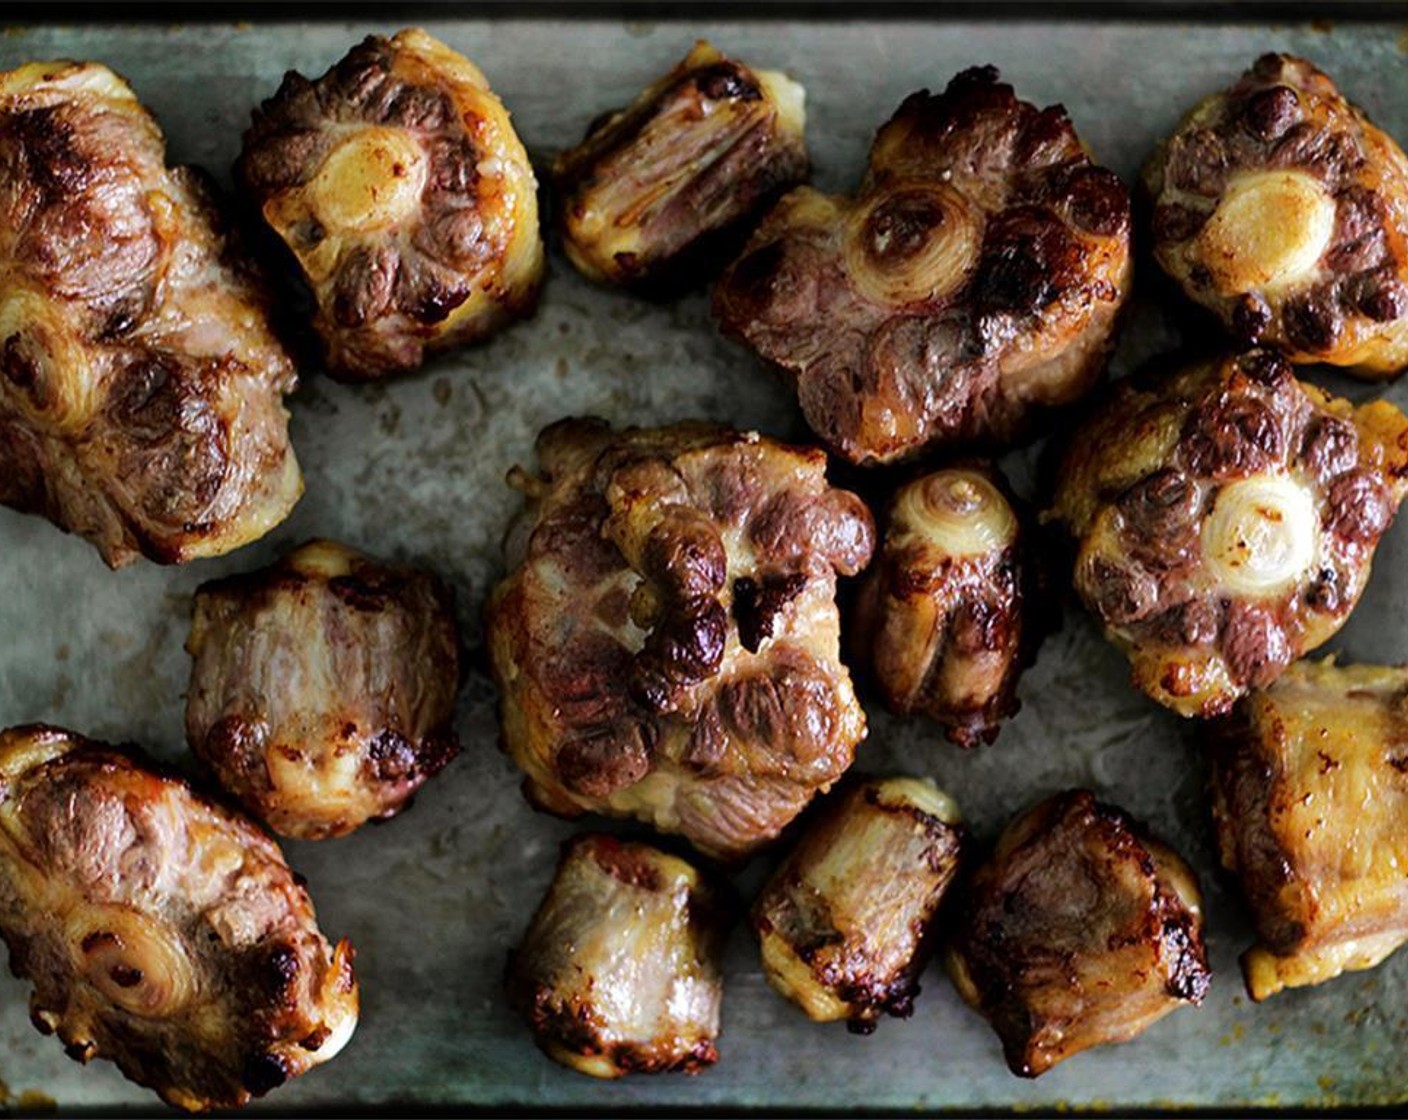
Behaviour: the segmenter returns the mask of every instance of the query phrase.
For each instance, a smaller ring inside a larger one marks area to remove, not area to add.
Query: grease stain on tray
[[[25,1089],[16,1093],[12,1091],[4,1080],[0,1078],[0,1110],[7,1114],[26,1115],[56,1111],[57,1103],[54,1098],[36,1089]]]

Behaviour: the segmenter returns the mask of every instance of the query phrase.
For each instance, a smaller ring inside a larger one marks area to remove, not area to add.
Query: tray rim
[[[176,22],[183,24],[242,23],[347,23],[359,18],[451,18],[602,21],[610,19],[682,22],[693,19],[758,21],[804,18],[811,21],[860,23],[876,21],[953,22],[1090,22],[1101,23],[1188,22],[1208,24],[1264,24],[1408,22],[1408,6],[1393,0],[1047,0],[712,0],[705,4],[671,0],[478,0],[472,7],[449,0],[351,0],[333,5],[312,0],[221,0],[196,4],[174,0],[142,0],[120,7],[91,0],[20,0],[8,6],[6,27],[32,27],[59,23],[124,26]]]

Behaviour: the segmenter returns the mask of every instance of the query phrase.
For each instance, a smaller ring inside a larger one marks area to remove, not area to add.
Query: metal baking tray
[[[1021,683],[1022,711],[992,747],[961,754],[924,722],[896,722],[870,703],[871,733],[857,756],[860,767],[931,775],[955,795],[977,835],[989,839],[1017,809],[1059,788],[1083,784],[1146,820],[1195,864],[1206,890],[1214,984],[1205,1006],[1173,1013],[1133,1043],[1086,1052],[1034,1082],[1009,1075],[994,1035],[931,965],[912,1019],[884,1021],[869,1039],[810,1022],[766,987],[747,931],[737,927],[729,944],[720,1064],[702,1074],[597,1083],[547,1061],[500,997],[503,962],[549,881],[559,842],[580,827],[530,811],[497,741],[494,691],[481,665],[481,603],[501,571],[500,536],[518,500],[502,482],[509,467],[530,461],[535,432],[565,414],[596,414],[622,425],[707,417],[790,437],[804,435],[791,400],[766,371],[715,333],[702,293],[661,305],[587,285],[557,252],[536,319],[397,382],[345,388],[309,370],[290,407],[308,492],[286,525],[237,555],[170,569],[143,562],[113,574],[90,546],[40,520],[0,509],[0,725],[43,719],[183,762],[184,641],[193,589],[204,580],[261,565],[308,536],[330,535],[378,555],[428,564],[453,582],[474,665],[458,713],[464,753],[400,818],[341,840],[285,845],[291,863],[308,878],[325,930],[356,943],[363,995],[362,1025],[344,1055],[253,1107],[277,1111],[391,1107],[603,1111],[696,1107],[853,1110],[1033,1110],[1388,1106],[1408,1099],[1408,951],[1379,968],[1253,1006],[1243,992],[1235,958],[1252,936],[1234,889],[1215,872],[1197,731],[1130,690],[1125,663],[1073,609]],[[612,14],[494,8],[490,19],[443,19],[444,8],[415,13],[429,30],[482,65],[538,163],[577,139],[593,115],[627,100],[703,37],[754,65],[785,68],[808,88],[808,137],[819,187],[848,190],[858,180],[871,134],[905,95],[976,63],[994,62],[1027,100],[1064,103],[1095,156],[1131,181],[1154,144],[1198,97],[1226,85],[1263,50],[1288,50],[1315,59],[1389,132],[1408,141],[1408,30],[1384,22],[1260,24],[1127,20],[1110,8],[1073,23],[1035,16],[994,20],[777,18],[624,19]],[[290,67],[319,74],[364,34],[398,29],[385,15],[353,21],[27,26],[0,35],[0,68],[54,55],[102,60],[125,74],[165,127],[172,161],[201,163],[226,180],[250,111]],[[0,1108],[49,1099],[65,1110],[152,1109],[155,1099],[101,1061],[82,1069],[28,1025],[26,985],[5,976],[0,983]],[[1408,660],[1408,523],[1387,535],[1361,608],[1329,647],[1354,660]],[[1175,317],[1146,301],[1128,320],[1114,368],[1117,375],[1180,343]],[[1337,392],[1408,403],[1408,380],[1382,388],[1311,373]],[[1019,489],[1032,490],[1036,448],[1004,460]],[[767,869],[762,857],[738,881],[746,899]]]

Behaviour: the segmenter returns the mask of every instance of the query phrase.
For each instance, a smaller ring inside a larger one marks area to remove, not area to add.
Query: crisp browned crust
[[[771,838],[848,767],[865,722],[839,654],[839,624],[834,600],[836,573],[854,574],[867,563],[873,547],[873,524],[859,498],[827,485],[820,451],[785,446],[756,435],[698,423],[614,433],[600,422],[566,421],[546,429],[537,443],[543,477],[516,476],[529,504],[509,538],[509,575],[489,597],[486,624],[507,749],[527,775],[525,791],[538,806],[566,816],[592,811],[639,816],[715,855],[739,856]]]
[[[511,955],[505,980],[510,1003],[526,1019],[540,1047],[554,1059],[591,1076],[613,1078],[632,1073],[696,1072],[716,1062],[722,982],[720,960],[726,928],[721,900],[714,888],[685,862],[641,843],[624,842],[603,834],[583,834],[564,844],[557,872],[519,947]]]
[[[1372,967],[1408,939],[1408,886],[1402,873],[1408,845],[1408,669],[1367,665],[1339,667],[1331,659],[1318,663],[1299,661],[1268,690],[1256,692],[1240,702],[1232,715],[1210,727],[1213,809],[1221,863],[1237,876],[1255,924],[1258,941],[1241,959],[1251,997],[1261,1000],[1287,987],[1319,983],[1348,970]]]
[[[332,541],[314,541],[292,552],[270,568],[204,584],[197,592],[187,649],[194,658],[186,712],[187,737],[193,751],[213,770],[221,785],[280,834],[307,840],[346,834],[371,819],[390,817],[459,752],[453,721],[459,678],[459,644],[451,592],[431,573],[405,567],[383,565]]]
[[[934,471],[906,484],[892,497],[883,545],[857,596],[851,646],[858,664],[866,664],[888,707],[901,716],[921,712],[940,723],[949,739],[964,748],[995,740],[1002,722],[1017,712],[1016,687],[1022,671],[1033,655],[1040,631],[1028,602],[1035,588],[1035,568],[1023,527],[1007,496],[1007,483],[989,463]]]
[[[318,305],[313,325],[322,340],[329,372],[347,380],[366,380],[414,370],[429,353],[480,340],[534,309],[543,268],[543,251],[537,223],[536,180],[505,110],[475,66],[424,32],[410,28],[389,39],[370,35],[320,78],[312,81],[293,71],[254,114],[237,167],[237,176],[295,257]]]
[[[723,329],[778,367],[796,391],[807,422],[831,449],[855,463],[885,462],[970,440],[1009,444],[1028,430],[1034,410],[1068,403],[1089,391],[1103,372],[1117,312],[1129,291],[1129,194],[1114,174],[1091,163],[1060,106],[1042,110],[1019,100],[991,66],[958,74],[941,96],[922,91],[909,97],[876,136],[865,180],[855,198],[832,197],[803,187],[782,198],[720,281],[713,302]]]
[[[934,919],[959,869],[965,834],[944,794],[915,779],[865,779],[850,788],[825,808],[760,892],[750,912],[750,924],[762,943],[764,972],[772,985],[817,1020],[845,1019],[854,1033],[871,1033],[882,1015],[908,1017],[919,989],[918,981],[932,949]]]
[[[220,554],[260,537],[287,515],[303,489],[281,399],[296,386],[294,366],[269,327],[265,303],[244,262],[233,252],[205,181],[188,169],[166,167],[162,132],[122,78],[96,63],[33,63],[0,76],[0,502],[38,514],[91,541],[114,568],[143,555],[166,564]]]
[[[709,267],[707,257],[722,235],[756,215],[782,191],[804,181],[809,167],[803,136],[802,89],[778,73],[756,73],[701,41],[670,73],[646,89],[630,106],[596,120],[580,144],[558,155],[552,170],[559,193],[559,219],[566,251],[579,270],[592,279],[639,286],[664,280],[673,285],[686,282],[697,269]]]
[[[1181,714],[1207,717],[1223,713],[1250,688],[1266,686],[1295,659],[1325,641],[1344,623],[1366,584],[1375,548],[1408,488],[1408,418],[1384,401],[1354,407],[1294,378],[1286,361],[1267,350],[1201,363],[1146,385],[1122,383],[1102,410],[1075,434],[1060,473],[1053,512],[1078,541],[1075,584],[1082,599],[1131,659],[1135,683],[1150,696]]]
[[[0,732],[0,932],[9,947],[11,971],[32,983],[31,1016],[38,1030],[58,1035],[71,1057],[112,1059],[127,1077],[156,1091],[170,1105],[191,1110],[238,1107],[337,1054],[357,1023],[358,996],[350,943],[331,946],[318,930],[311,900],[274,843],[251,822],[195,794],[178,778],[145,766],[133,754],[51,727],[35,725]]]
[[[1228,90],[1201,102],[1158,150],[1143,176],[1154,203],[1155,256],[1191,298],[1214,312],[1244,345],[1275,345],[1296,362],[1329,362],[1368,377],[1391,376],[1408,366],[1408,161],[1400,148],[1342,96],[1331,79],[1306,60],[1285,54],[1266,54]],[[1237,203],[1237,196],[1260,177],[1262,203]],[[1275,233],[1254,227],[1270,223],[1284,228]]]
[[[1059,794],[1022,814],[1004,831],[991,858],[975,873],[966,892],[956,934],[949,948],[949,966],[961,995],[993,1023],[1013,1073],[1034,1078],[1075,1053],[1095,1045],[1128,1040],[1178,1006],[1203,1000],[1209,981],[1199,896],[1194,874],[1176,854],[1152,839],[1122,811],[1096,801],[1087,790]]]

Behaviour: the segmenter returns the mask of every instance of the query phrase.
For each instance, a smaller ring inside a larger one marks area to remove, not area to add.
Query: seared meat
[[[882,463],[972,439],[1005,445],[1023,436],[1039,408],[1064,404],[1089,392],[1104,370],[1116,316],[1130,287],[1129,204],[1126,188],[1113,173],[1092,164],[1060,106],[1041,110],[1019,100],[991,66],[960,73],[939,97],[924,91],[910,96],[876,136],[865,178],[855,198],[828,196],[806,187],[792,191],[770,213],[715,290],[715,310],[723,329],[778,367],[794,387],[808,423],[836,453],[856,463]]]
[[[428,354],[482,339],[534,308],[543,268],[534,174],[506,111],[476,66],[421,30],[407,29],[389,40],[371,35],[315,82],[289,71],[278,90],[253,116],[236,173],[262,210],[263,217],[292,252],[317,303],[314,326],[324,345],[326,365],[335,377],[363,381],[417,369]]]
[[[1243,972],[1251,998],[1261,1000],[1285,988],[1321,983],[1347,970],[1371,968],[1408,940],[1408,683],[1408,667],[1339,666],[1328,660],[1294,664],[1269,690],[1252,693],[1213,733],[1213,807],[1222,864],[1237,875],[1252,911],[1259,941],[1242,956]]]
[[[183,781],[150,768],[128,753],[52,727],[33,725],[0,732],[0,927],[15,975],[32,982],[31,1017],[39,1031],[57,1034],[74,1059],[109,1058],[132,1080],[156,1091],[168,1104],[190,1110],[238,1107],[336,1055],[350,1038],[358,1017],[358,995],[349,942],[331,948],[319,930],[308,894],[273,842],[251,822],[193,793]]]
[[[803,136],[805,95],[802,87],[781,73],[749,70],[701,40],[669,74],[645,90],[630,106],[594,121],[582,143],[556,157],[552,174],[562,197],[560,215],[564,246],[575,267],[592,280],[628,284],[683,278],[724,231],[753,216],[780,192],[806,179],[808,162]]]
[[[193,751],[212,769],[223,787],[280,834],[305,840],[344,835],[371,819],[392,816],[459,751],[452,721],[459,682],[458,639],[451,593],[434,575],[416,569],[384,566],[332,541],[314,541],[292,552],[271,568],[206,584],[198,590],[187,648],[194,660],[187,702],[187,737]]]
[[[642,843],[624,842],[603,834],[584,834],[566,843],[553,881],[519,948],[510,957],[506,984],[510,1002],[528,1022],[541,1048],[556,1061],[590,1076],[613,1079],[629,1073],[694,1072],[716,1063],[722,993],[721,956],[726,925],[720,897],[693,866]]]
[[[1087,790],[1058,794],[1021,815],[1003,832],[991,857],[973,876],[948,956],[949,970],[962,997],[989,1019],[1001,1039],[1010,1069],[1020,1076],[1035,1077],[1070,1056],[1095,1045],[1127,1041],[1180,1005],[1201,1003],[1210,981],[1202,932],[1201,898],[1193,872],[1175,853],[1154,839],[1119,809],[1097,802]]]
[[[819,1022],[845,1019],[856,1034],[873,1031],[881,1014],[908,1017],[919,988],[917,981],[932,948],[930,930],[936,913],[958,869],[962,835],[956,805],[927,778],[865,779],[829,805],[761,891],[751,911],[751,925],[760,940],[764,972],[770,984]]]
[[[1363,377],[1392,376],[1408,365],[1408,160],[1399,146],[1342,97],[1332,80],[1305,59],[1267,53],[1229,90],[1202,101],[1157,151],[1144,176],[1154,202],[1155,257],[1192,299],[1212,310],[1243,343],[1276,346],[1297,362],[1329,362]]]
[[[853,646],[858,663],[868,663],[889,708],[900,715],[921,711],[941,723],[951,741],[968,748],[995,739],[1002,721],[1017,712],[1016,685],[1033,644],[1034,629],[1027,617],[1032,568],[1016,513],[1004,493],[1005,483],[991,467],[962,467],[935,471],[903,486],[893,498],[880,557],[866,577],[857,604]]]
[[[1074,583],[1083,600],[1131,660],[1135,685],[1185,717],[1223,714],[1250,688],[1267,686],[1295,659],[1329,639],[1343,624],[1366,584],[1375,547],[1408,488],[1408,418],[1385,401],[1354,407],[1294,378],[1285,360],[1266,350],[1235,357],[1197,364],[1149,385],[1121,384],[1103,410],[1077,432],[1060,472],[1053,515],[1065,523],[1079,544]]]
[[[540,807],[567,817],[590,811],[639,817],[666,831],[682,833],[708,854],[734,859],[769,840],[848,767],[866,724],[840,655],[835,573],[855,574],[870,560],[874,529],[869,513],[855,495],[827,486],[823,453],[703,423],[614,433],[601,422],[568,420],[545,429],[537,444],[543,477],[514,474],[529,503],[507,544],[509,575],[492,593],[487,610],[487,638],[500,693],[504,745],[526,774],[525,793]]]
[[[0,503],[41,515],[94,543],[110,566],[119,567],[142,555],[166,564],[222,554],[262,536],[286,517],[303,490],[281,397],[296,386],[295,368],[270,329],[263,300],[246,267],[232,252],[204,181],[188,168],[166,168],[163,134],[124,80],[97,63],[31,63],[0,76]]]

